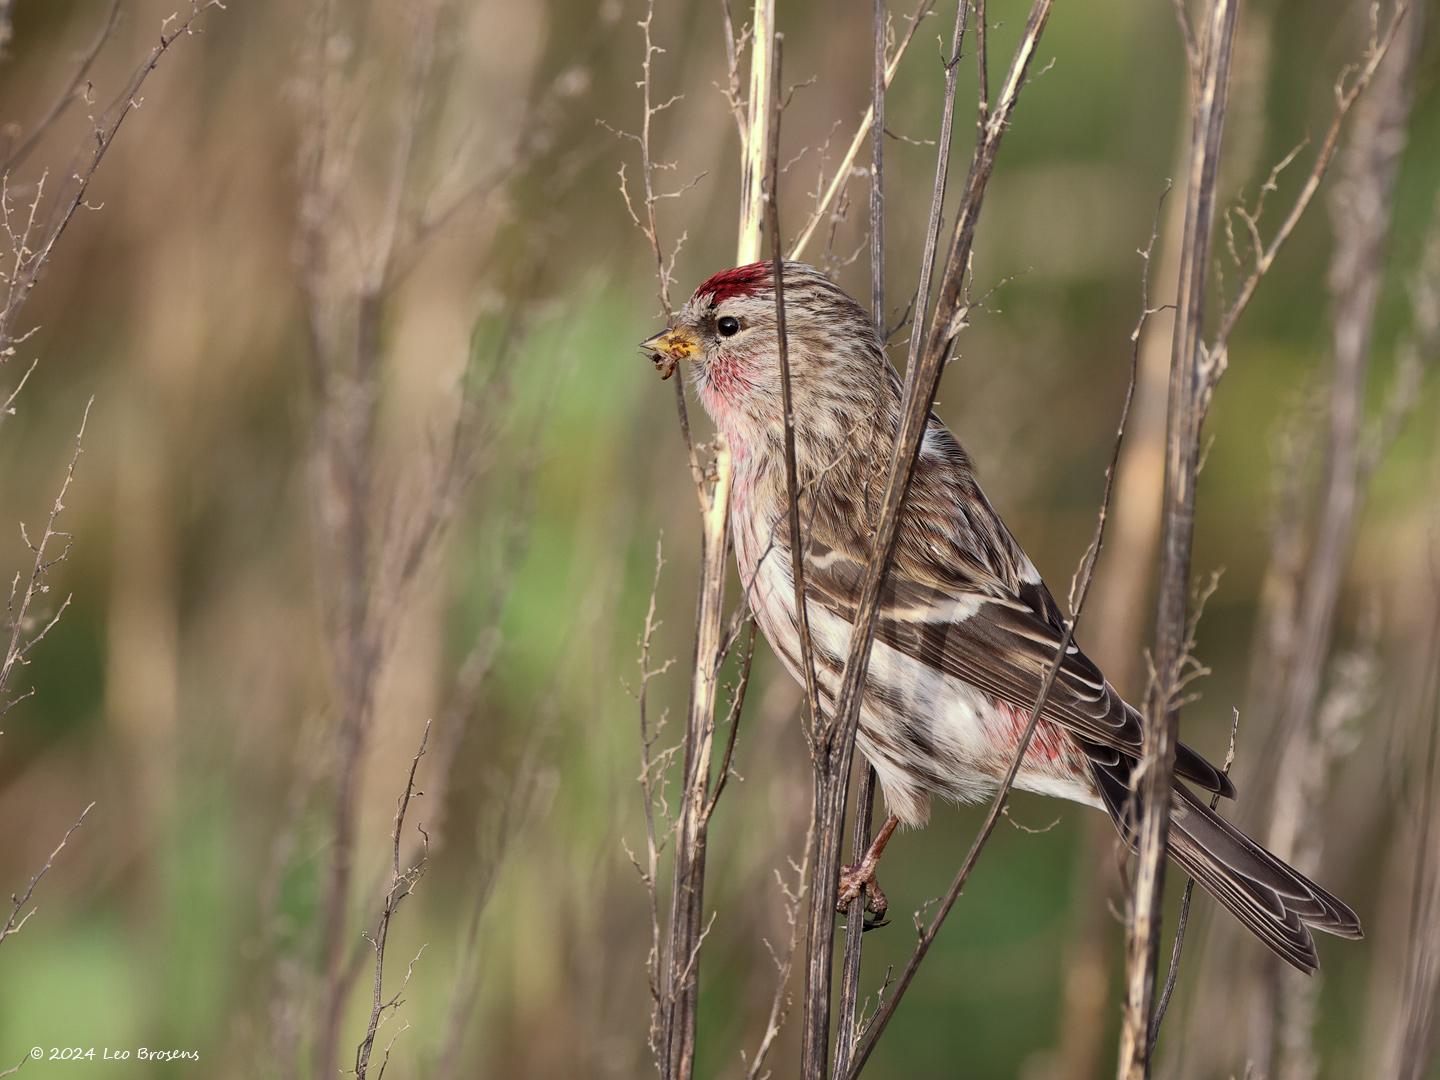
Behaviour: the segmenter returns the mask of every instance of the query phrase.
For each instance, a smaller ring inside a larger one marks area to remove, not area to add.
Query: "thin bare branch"
[[[223,0],[193,0],[189,14],[182,20],[167,19],[163,25],[158,42],[132,75],[125,88],[96,124],[86,160],[70,175],[70,191],[59,203],[43,230],[43,236],[33,251],[28,250],[7,278],[7,296],[0,314],[0,350],[16,342],[14,327],[19,313],[49,261],[58,242],[76,213],[85,201],[91,183],[126,119],[141,103],[140,92],[148,78],[178,39],[199,33],[198,21],[212,8],[224,8]]]
[[[50,572],[69,556],[71,536],[57,528],[83,449],[83,440],[94,398],[87,401],[75,439],[74,448],[60,487],[53,501],[38,543],[31,540],[25,526],[21,525],[22,536],[32,553],[32,561],[21,590],[22,575],[18,572],[13,577],[7,603],[8,639],[3,657],[0,661],[0,719],[4,716],[16,702],[28,696],[28,692],[17,698],[6,700],[10,684],[18,669],[28,663],[29,654],[50,633],[70,603],[68,595],[42,625],[35,627],[33,609],[37,599],[49,591]],[[63,544],[58,552],[53,549],[57,543]]]
[[[1203,410],[1200,378],[1205,289],[1237,6],[1234,0],[1215,0],[1208,11],[1199,99],[1193,104],[1190,163],[1177,295],[1167,425],[1166,476],[1161,545],[1162,554],[1154,668],[1143,724],[1144,754],[1136,770],[1134,797],[1140,812],[1134,838],[1139,853],[1130,901],[1127,931],[1127,992],[1124,1006],[1118,1072],[1120,1080],[1142,1080],[1149,1076],[1151,1018],[1179,714],[1177,702],[1190,625],[1187,612],[1195,498]]]
[[[53,867],[55,861],[96,804],[92,801],[66,831],[58,845],[52,851],[41,868],[32,876],[24,890],[19,895],[12,895],[12,909],[4,924],[0,928],[0,945],[10,936],[19,933],[38,909],[29,906],[39,883]]]
[[[872,24],[873,52],[871,106],[870,232],[871,314],[882,340],[886,340],[884,270],[884,160],[887,14],[884,0],[874,0]],[[842,1076],[852,1054],[857,1033],[856,1019],[860,990],[868,885],[862,885],[848,907],[835,1041],[834,1072]],[[852,825],[852,848],[856,866],[860,863],[871,844],[873,802],[877,778],[873,767],[867,762],[859,765],[862,773]],[[921,270],[928,282],[928,267]]]
[[[966,31],[969,6],[968,0],[958,0],[949,53],[944,59],[944,86],[942,112],[932,196],[915,296],[912,305],[913,314],[906,363],[907,395],[919,357],[926,320],[949,174],[958,71]]]
[[[999,150],[1052,7],[1052,0],[1036,0],[1030,11],[999,100],[978,141],[957,216],[936,307],[922,355],[910,379],[875,530],[869,571],[862,586],[835,714],[816,741],[816,835],[807,944],[807,986],[801,1074],[808,1080],[825,1077],[829,1056],[829,1017],[832,977],[831,941],[846,806],[862,696],[884,580],[898,539],[901,516],[945,360],[960,329],[963,286],[980,210]],[[853,1057],[851,1075],[864,1065],[879,1029],[873,1023]]]
[[[687,1080],[693,1074],[697,1020],[700,949],[705,931],[704,890],[708,826],[714,809],[710,776],[714,750],[718,680],[727,649],[723,631],[725,586],[729,557],[729,501],[734,472],[730,450],[722,437],[718,437],[707,483],[696,484],[702,519],[702,546],[695,640],[682,765],[683,787],[675,832],[669,932],[663,962],[661,1017],[661,1072],[665,1080]],[[741,150],[741,200],[737,263],[752,263],[760,257],[772,109],[775,40],[773,0],[754,0],[750,89]]]
[[[400,904],[413,893],[425,868],[428,836],[419,862],[402,867],[401,850],[405,821],[412,799],[423,794],[414,787],[419,764],[427,749],[431,725],[427,720],[416,754],[411,761],[405,787],[398,799],[392,830],[392,851],[391,878],[384,894],[381,911],[374,934],[370,938],[374,953],[374,974],[371,1009],[365,1035],[356,1049],[355,1068],[356,1080],[365,1080],[369,1070],[371,1054],[379,1028],[388,1015],[393,1015],[403,1003],[402,996],[409,982],[420,953],[411,960],[399,989],[389,999],[383,995],[384,965],[391,921]],[[384,1058],[388,1063],[390,1047],[386,1047]]]
[[[1308,823],[1317,819],[1337,741],[1327,733],[1321,694],[1328,670],[1336,671],[1332,695],[1346,685],[1332,656],[1339,600],[1367,488],[1365,402],[1377,307],[1385,277],[1385,254],[1394,207],[1393,190],[1404,148],[1413,92],[1411,74],[1419,41],[1418,22],[1413,16],[1395,26],[1388,61],[1376,71],[1372,91],[1359,103],[1331,194],[1331,218],[1335,239],[1329,274],[1333,372],[1330,383],[1323,470],[1298,601],[1291,610],[1290,647],[1274,734],[1287,767],[1276,774],[1268,839],[1270,848],[1308,875],[1316,872],[1324,836]],[[1256,1014],[1272,1018],[1264,1027],[1272,1035],[1263,1060],[1281,1080],[1305,1080],[1316,1075],[1318,1058],[1314,1047],[1315,987],[1299,988],[1273,977],[1263,980]]]
[[[0,167],[0,172],[8,174],[19,168],[53,125],[77,98],[89,72],[102,49],[115,30],[120,10],[120,0],[110,0],[99,30],[89,46],[79,56],[75,68],[65,85],[28,134],[5,158]]]
[[[801,914],[805,899],[808,879],[808,852],[815,821],[812,817],[807,828],[803,850],[807,853],[800,863],[791,861],[790,866],[795,878],[794,886],[788,886],[780,872],[776,870],[776,881],[784,899],[784,911],[788,933],[786,941],[778,951],[771,947],[770,951],[776,967],[776,983],[764,1031],[757,1049],[748,1062],[745,1080],[760,1080],[765,1063],[777,1037],[786,1020],[793,1000],[789,984],[804,924]]]
[[[1316,195],[1339,146],[1340,136],[1349,113],[1371,82],[1393,43],[1408,13],[1408,0],[1400,0],[1393,10],[1383,35],[1371,39],[1358,69],[1349,85],[1345,84],[1343,72],[1335,87],[1336,108],[1312,167],[1287,215],[1270,240],[1257,254],[1255,264],[1222,317],[1205,361],[1205,376],[1212,384],[1224,370],[1229,337],[1252,299],[1259,284],[1271,267]]]
[[[1186,935],[1195,882],[1193,878],[1187,878],[1181,901],[1166,979],[1151,1021],[1149,1054],[1153,1055],[1156,1043],[1178,979],[1183,946]],[[1232,712],[1232,724],[1228,746],[1221,773],[1228,778],[1235,759],[1239,718],[1239,710],[1235,708]],[[1218,808],[1221,796],[1217,793],[1211,797],[1210,806],[1212,812]]]
[[[800,259],[822,221],[849,181],[856,161],[875,122],[874,104],[872,100],[835,172],[834,176],[812,210],[795,242],[791,246],[788,259]],[[885,66],[884,85],[887,89],[893,80],[905,53],[913,40],[920,23],[933,10],[934,0],[923,0],[911,18],[906,32],[898,43]]]
[[[1088,598],[1099,553],[1103,550],[1119,459],[1123,448],[1138,377],[1139,343],[1145,326],[1154,311],[1149,300],[1149,265],[1159,229],[1160,205],[1147,246],[1140,252],[1142,259],[1141,313],[1131,337],[1132,345],[1129,376],[1105,473],[1095,527],[1089,544],[1080,560],[1070,591],[1071,613],[1059,647],[1053,657],[1005,777],[992,800],[989,811],[966,856],[929,923],[919,930],[920,936],[914,951],[865,1030],[849,1071],[841,1075],[848,1080],[859,1075],[944,922],[960,896],[982,852],[1005,809],[1013,785],[1078,624]]]

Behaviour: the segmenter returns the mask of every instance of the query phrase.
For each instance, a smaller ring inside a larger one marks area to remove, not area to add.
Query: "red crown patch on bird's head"
[[[695,291],[694,299],[698,300],[707,296],[712,307],[731,297],[755,295],[770,281],[771,264],[764,262],[756,262],[719,272],[702,283]]]

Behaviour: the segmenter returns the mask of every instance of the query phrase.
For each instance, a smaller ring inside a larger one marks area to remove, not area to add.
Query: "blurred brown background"
[[[40,363],[0,429],[0,569],[29,566],[17,522],[43,522],[94,397],[62,525],[75,539],[35,614],[71,605],[12,681],[0,748],[0,884],[21,889],[84,806],[97,804],[36,891],[39,913],[0,950],[0,1069],[40,1046],[194,1048],[200,1064],[27,1063],[24,1075],[315,1076],[333,927],[348,958],[380,911],[395,801],[427,720],[435,721],[412,816],[432,833],[428,870],[395,919],[386,973],[395,986],[421,945],[393,1032],[392,1076],[647,1076],[646,899],[622,846],[640,842],[636,645],[663,536],[656,657],[678,663],[651,686],[651,710],[684,708],[698,528],[670,393],[632,346],[658,324],[653,265],[616,189],[620,162],[636,177],[636,147],[606,129],[638,127],[641,4],[479,0],[442,6],[424,68],[413,54],[431,7],[392,0],[338,5],[230,0],[160,58],[19,322],[37,329],[0,368],[6,395],[35,358]],[[1058,4],[1042,50],[1048,66],[1026,91],[984,211],[974,263],[978,290],[1000,283],[963,338],[939,407],[977,460],[989,494],[1059,593],[1087,543],[1129,363],[1143,244],[1184,138],[1184,61],[1168,4]],[[1372,479],[1343,593],[1329,681],[1352,686],[1319,805],[1320,879],[1361,911],[1365,943],[1323,942],[1316,1046],[1325,1078],[1374,1076],[1405,958],[1417,815],[1436,700],[1423,697],[1440,580],[1437,388],[1424,378]],[[868,1072],[880,1076],[1101,1076],[1111,1069],[1121,932],[1106,899],[1119,894],[1108,839],[1086,813],[1018,795],[992,846]],[[1246,711],[1268,676],[1251,668],[1276,506],[1296,446],[1323,421],[1330,349],[1326,285],[1332,222],[1318,203],[1267,280],[1236,336],[1211,421],[1194,566],[1225,570],[1199,629],[1198,653],[1210,670],[1184,720],[1188,740],[1219,758],[1237,705],[1239,819],[1264,820],[1268,717]],[[700,1075],[741,1076],[774,992],[766,945],[785,935],[779,873],[799,850],[811,794],[793,687],[761,645],[731,788],[712,831]],[[738,171],[716,3],[658,4],[656,94],[684,93],[653,131],[666,187],[698,184],[660,208],[667,243],[683,232],[678,294],[733,260]],[[1242,12],[1223,189],[1250,201],[1275,160],[1329,123],[1335,75],[1362,51],[1368,27],[1357,4],[1249,3]],[[783,117],[784,182],[781,217],[797,226],[854,130],[869,93],[869,8],[780,0],[787,82],[807,81]],[[1416,316],[1409,287],[1433,238],[1440,163],[1440,51],[1432,33],[1420,47],[1371,361],[1370,414],[1380,416]],[[1257,944],[1211,930],[1215,909],[1199,897],[1163,1054],[1168,1075],[1227,1076],[1243,1067],[1251,1034],[1220,1010],[1265,976]],[[909,297],[929,198],[938,124],[943,12],[921,29],[888,98],[888,295]],[[0,81],[3,121],[29,132],[107,20],[103,0],[17,0]],[[6,184],[22,211],[43,169],[58,189],[93,127],[155,42],[176,1],[125,3],[76,100]],[[944,807],[926,832],[898,838],[885,863],[895,925],[867,937],[867,990],[910,948],[909,912],[944,889],[980,815]],[[1139,694],[1150,614],[1150,567],[1114,556],[1137,549],[1114,537],[1081,638],[1127,693]],[[336,796],[354,707],[367,716],[355,771],[354,871],[332,920]],[[863,176],[850,215],[806,253],[865,297]],[[373,295],[355,287],[384,245],[398,142],[414,137],[399,210],[401,259]],[[1143,400],[1115,529],[1144,529],[1147,462]],[[381,640],[358,671],[337,612],[358,580]],[[367,966],[339,1017],[338,1062],[349,1067],[370,1010]],[[396,546],[434,510],[439,525],[403,590]],[[1024,11],[996,2],[992,49],[1007,56]],[[1162,213],[1155,288],[1166,296],[1176,230]],[[369,391],[372,429],[355,435],[346,393]],[[348,527],[372,538],[358,577],[347,577]],[[973,89],[963,77],[956,161],[968,152]],[[1144,361],[1165,365],[1169,330],[1162,314]],[[771,1064],[784,1077],[795,1057],[784,1038]],[[1301,165],[1273,203],[1288,208]]]

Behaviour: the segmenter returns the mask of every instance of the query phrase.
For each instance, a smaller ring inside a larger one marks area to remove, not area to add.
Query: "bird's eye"
[[[719,318],[716,324],[717,332],[723,337],[730,337],[737,333],[740,329],[740,323],[738,319],[732,316],[726,316]]]

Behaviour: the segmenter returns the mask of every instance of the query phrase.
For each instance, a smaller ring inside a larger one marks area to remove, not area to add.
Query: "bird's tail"
[[[1209,892],[1280,957],[1306,973],[1315,971],[1318,964],[1311,928],[1353,940],[1363,937],[1359,920],[1353,910],[1227,822],[1183,786],[1175,786],[1171,818],[1170,853],[1177,864]]]
[[[1169,851],[1173,860],[1277,954],[1302,972],[1311,973],[1319,966],[1311,930],[1316,929],[1348,939],[1360,939],[1363,935],[1357,915],[1344,903],[1275,856],[1209,808],[1182,784],[1176,783],[1172,799]],[[1118,769],[1095,768],[1094,773],[1102,798],[1123,837],[1134,843],[1132,808],[1127,780]]]

